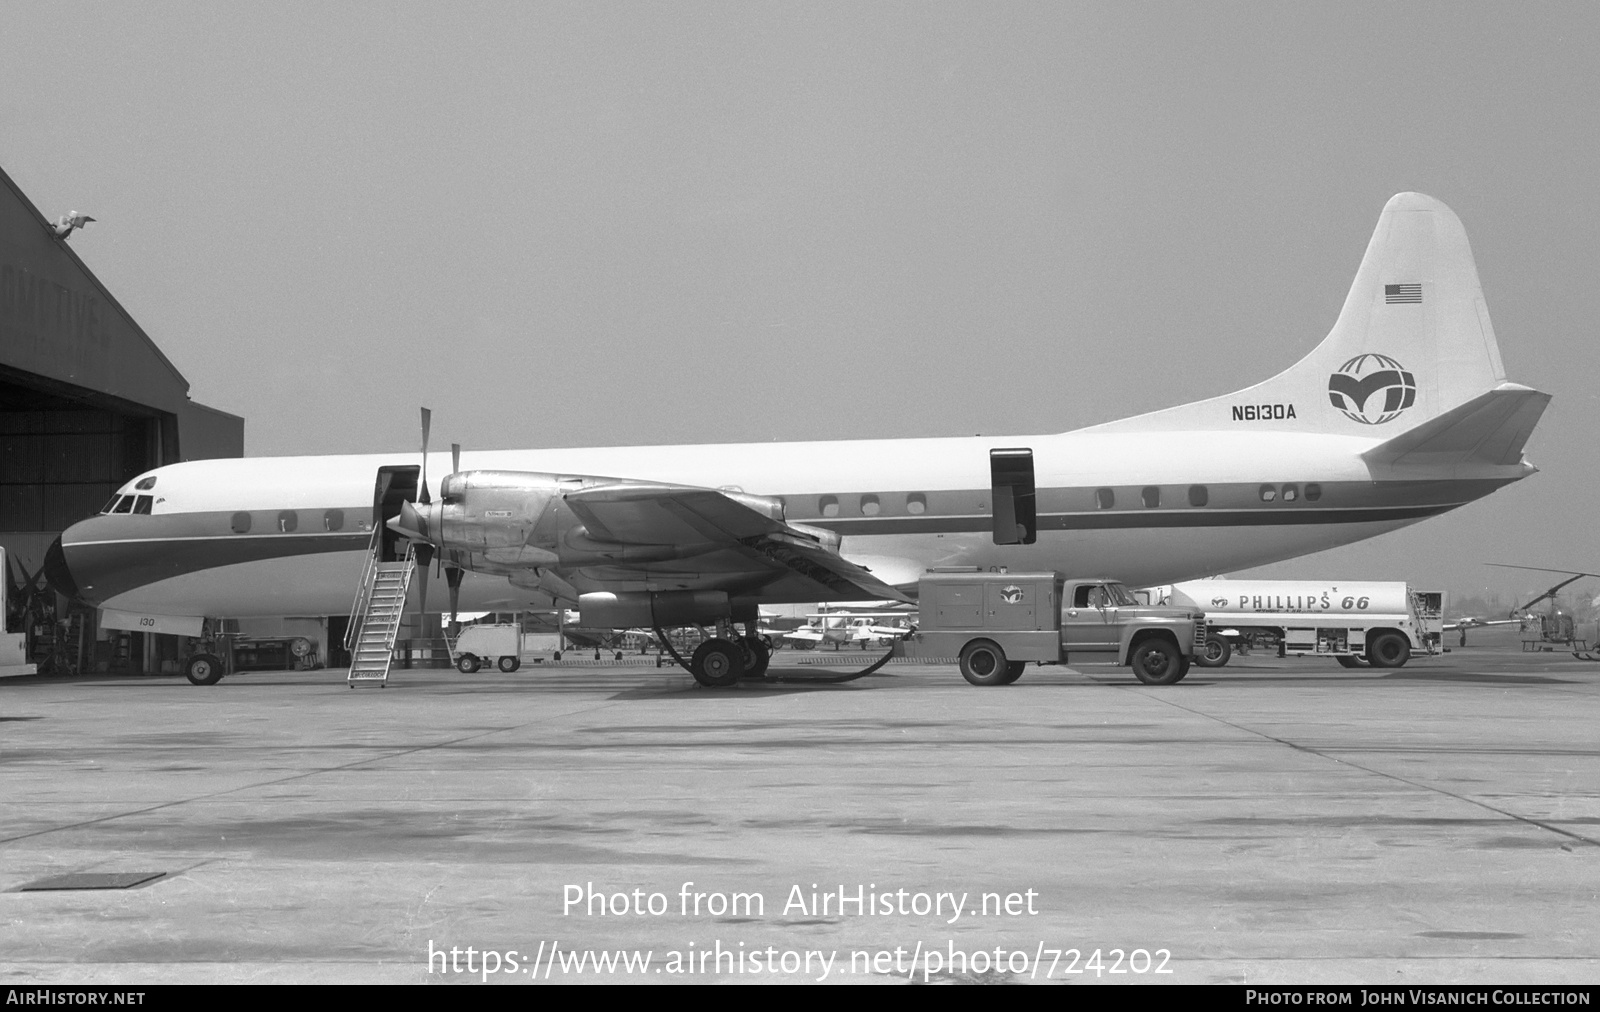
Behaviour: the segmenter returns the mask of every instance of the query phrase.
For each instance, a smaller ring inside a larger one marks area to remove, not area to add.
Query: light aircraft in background
[[[1387,202],[1333,330],[1306,357],[1271,379],[1230,394],[1065,433],[988,437],[482,451],[452,461],[433,501],[425,474],[444,470],[446,457],[391,454],[213,460],[173,464],[137,476],[100,515],[68,529],[48,553],[49,579],[59,591],[103,607],[107,621],[170,632],[212,617],[344,614],[370,558],[404,551],[403,538],[444,569],[455,610],[514,611],[576,605],[585,626],[611,628],[716,627],[689,666],[702,685],[724,686],[765,665],[766,647],[756,632],[759,604],[908,598],[922,573],[938,566],[1073,571],[1147,587],[1252,567],[1377,536],[1462,506],[1535,472],[1522,451],[1550,396],[1506,380],[1466,234],[1454,212],[1431,197],[1405,192]],[[987,380],[975,371],[951,382],[1004,412],[1004,373]],[[1175,331],[1170,369],[1223,348]]]
[[[1467,629],[1511,625],[1517,625],[1524,631],[1537,630],[1539,643],[1562,645],[1580,656],[1587,651],[1588,643],[1577,636],[1576,623],[1573,615],[1558,606],[1556,596],[1562,589],[1583,578],[1600,576],[1594,573],[1516,565],[1489,563],[1493,567],[1560,574],[1568,577],[1511,610],[1507,619],[1486,619],[1478,617],[1467,617],[1443,626],[1445,631],[1459,630],[1461,646],[1466,646],[1466,633]],[[1545,601],[1549,601],[1549,608],[1543,612],[1533,612],[1534,607]]]
[[[896,611],[859,611],[849,610],[827,611],[809,614],[805,625],[781,634],[783,639],[813,646],[831,645],[837,648],[854,643],[864,649],[872,643],[904,636],[908,630],[907,622],[912,614],[903,609]]]

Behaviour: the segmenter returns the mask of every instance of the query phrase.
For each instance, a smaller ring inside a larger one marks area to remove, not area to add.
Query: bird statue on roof
[[[52,230],[55,235],[61,238],[68,238],[73,230],[83,228],[87,223],[97,220],[87,215],[79,213],[72,209],[68,214],[58,218],[52,224]]]

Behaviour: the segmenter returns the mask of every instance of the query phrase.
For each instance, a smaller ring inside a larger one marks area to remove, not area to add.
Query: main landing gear
[[[730,622],[718,624],[718,635],[701,643],[686,663],[673,648],[663,634],[663,642],[673,657],[689,671],[697,683],[708,688],[731,688],[742,679],[759,679],[765,675],[771,659],[771,646],[755,633],[755,622],[746,623],[746,634],[740,637]]]

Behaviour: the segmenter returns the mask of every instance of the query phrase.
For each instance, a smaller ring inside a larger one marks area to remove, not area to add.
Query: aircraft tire
[[[1130,659],[1130,665],[1136,678],[1142,683],[1152,685],[1169,685],[1180,681],[1187,673],[1186,657],[1181,653],[1174,642],[1162,636],[1151,636],[1141,641],[1134,649]]]
[[[1231,658],[1233,651],[1231,643],[1226,639],[1220,636],[1209,636],[1206,641],[1203,653],[1197,653],[1194,658],[1194,663],[1207,668],[1213,668],[1225,666]]]
[[[514,672],[519,669],[521,662],[519,657],[511,656],[501,656],[496,663],[501,672],[509,673]]]
[[[770,663],[771,652],[768,644],[758,637],[743,637],[738,641],[744,652],[745,666],[741,679],[763,679]]]
[[[726,688],[735,686],[744,671],[745,659],[744,651],[739,644],[718,637],[704,641],[696,650],[690,662],[691,674],[699,684],[708,688]]]
[[[213,654],[200,653],[191,656],[185,664],[185,676],[194,685],[214,685],[223,677],[224,671],[222,660]]]
[[[1369,666],[1369,662],[1363,660],[1354,656],[1339,655],[1334,658],[1342,667],[1351,669],[1364,668]]]
[[[963,676],[970,684],[977,686],[991,686],[1008,684],[1009,664],[1001,647],[990,640],[975,640],[965,645],[960,656],[960,669]]]
[[[457,658],[456,665],[457,669],[462,673],[469,674],[477,672],[480,668],[481,664],[479,659],[475,655],[469,654],[462,654]]]
[[[1389,631],[1377,634],[1368,643],[1368,657],[1374,667],[1389,668],[1401,668],[1410,658],[1410,646],[1404,635],[1398,632]]]

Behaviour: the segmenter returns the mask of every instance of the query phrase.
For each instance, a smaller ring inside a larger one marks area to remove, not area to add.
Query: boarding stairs
[[[347,679],[349,686],[366,685],[384,686],[393,661],[394,650],[416,561],[409,541],[405,542],[404,554],[398,561],[381,562],[378,547],[380,542],[375,531],[374,545],[351,611],[352,618],[345,644],[352,658]]]

